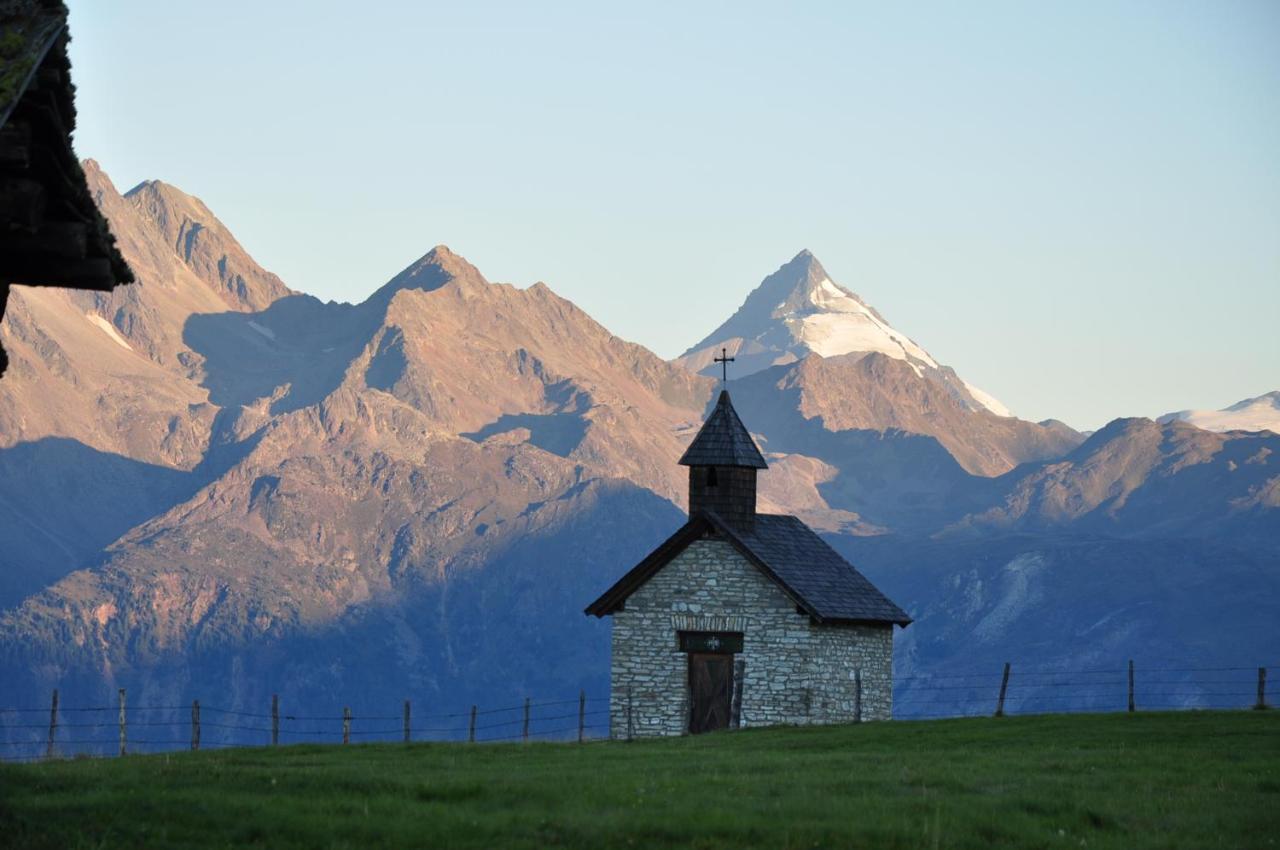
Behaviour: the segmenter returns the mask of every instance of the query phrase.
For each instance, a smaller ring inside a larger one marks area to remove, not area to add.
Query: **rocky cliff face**
[[[182,340],[187,320],[193,315],[258,309],[290,293],[280,280],[257,265],[202,202],[160,182],[145,183],[122,196],[93,160],[84,163],[88,182],[139,282],[102,294],[69,290],[14,287],[0,331],[15,373],[0,382],[0,447],[52,437],[65,438],[142,462],[189,469],[206,455],[214,411],[202,382],[202,357]]]
[[[1001,504],[967,517],[954,528],[989,528],[1045,531],[1067,527],[1112,536],[1156,536],[1241,538],[1255,535],[1260,542],[1276,542],[1280,485],[1275,457],[1280,448],[1280,437],[1270,432],[1212,433],[1178,421],[1161,424],[1142,418],[1116,420],[1094,434],[1083,445],[1059,461],[1029,466],[1011,474]]]
[[[191,494],[227,465],[213,435],[228,419],[228,412],[210,401],[202,356],[184,342],[185,327],[192,316],[250,309],[289,293],[282,283],[251,260],[216,218],[197,200],[163,184],[148,183],[122,197],[95,162],[84,163],[88,182],[139,282],[104,294],[45,288],[14,287],[0,329],[12,365],[0,383],[0,502],[7,517],[0,527],[0,604],[8,605],[91,560],[119,535]],[[228,291],[223,278],[236,284]]]
[[[674,463],[700,423],[715,385],[689,357],[675,365],[615,336],[542,283],[523,290],[493,282],[444,246],[436,247],[358,305],[324,303],[293,291],[258,266],[203,203],[165,184],[149,182],[121,196],[90,162],[89,179],[140,282],[107,295],[15,289],[0,332],[14,362],[0,386],[0,667],[15,693],[62,685],[65,693],[96,693],[120,683],[166,703],[215,689],[237,704],[258,704],[280,691],[295,704],[354,693],[392,704],[411,693],[439,704],[603,687],[608,629],[581,616],[581,607],[680,523],[686,472]],[[1089,560],[1101,576],[1147,544],[1193,534],[1204,542],[1170,580],[1215,569],[1227,534],[1255,560],[1278,549],[1276,438],[1135,421],[1114,423],[1083,444],[1071,429],[1002,416],[803,255],[764,294],[782,296],[784,341],[731,386],[736,405],[769,457],[761,482],[761,509],[797,514],[867,560],[868,572],[891,591],[897,576],[938,633],[965,628],[953,600],[985,557],[1015,559],[1009,535],[1043,533],[1034,550],[1057,564],[1087,535],[1129,541]],[[859,329],[860,350],[823,349],[811,326]],[[927,666],[943,649],[921,637],[910,663]],[[1053,601],[1045,592],[1018,610],[1029,624]],[[1103,607],[1131,604],[1125,585]],[[1239,581],[1276,581],[1261,567]],[[1000,599],[980,595],[976,617]]]

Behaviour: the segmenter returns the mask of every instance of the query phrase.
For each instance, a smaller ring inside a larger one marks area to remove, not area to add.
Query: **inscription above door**
[[[682,652],[741,653],[743,649],[743,634],[739,632],[708,632],[680,631],[679,636],[679,647]]]

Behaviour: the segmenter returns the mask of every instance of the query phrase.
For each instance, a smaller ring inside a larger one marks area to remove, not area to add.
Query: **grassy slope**
[[[1022,847],[1159,848],[1280,847],[1280,716],[1271,711],[975,719],[759,730],[672,740],[629,743],[502,745],[421,744],[251,749],[0,767],[0,845],[7,847],[226,846],[363,847],[394,845],[466,847]]]

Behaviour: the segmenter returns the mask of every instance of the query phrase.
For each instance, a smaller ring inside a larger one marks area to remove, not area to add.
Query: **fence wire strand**
[[[267,746],[274,732],[299,743],[331,744],[343,738],[371,743],[399,742],[407,732],[410,742],[472,740],[476,743],[544,740],[597,742],[609,740],[609,697],[579,695],[575,698],[523,702],[506,706],[437,712],[412,711],[411,716],[426,725],[392,726],[403,714],[273,713],[202,704],[199,711],[218,718],[200,720],[197,728],[209,730],[209,740],[200,741],[200,750]],[[1126,710],[1130,694],[1130,668],[1023,670],[1012,664],[1008,681],[1001,686],[1002,671],[954,671],[936,674],[924,673],[895,677],[894,716],[901,720],[990,717],[999,700],[1007,716],[1052,712],[1094,713]],[[58,706],[56,727],[45,721],[53,710],[52,704],[41,707],[0,707],[0,740],[0,762],[41,762],[51,747],[55,758],[98,757],[119,753],[120,705]],[[1136,709],[1244,708],[1258,705],[1263,680],[1253,689],[1256,666],[1179,666],[1133,667],[1132,698]],[[195,705],[129,705],[124,703],[125,748],[183,751],[192,747],[195,729],[184,713]],[[149,737],[135,738],[127,735],[127,729],[150,729]],[[108,730],[103,738],[86,737],[96,730]],[[155,719],[167,711],[174,719]],[[374,728],[357,728],[367,723],[380,724]]]

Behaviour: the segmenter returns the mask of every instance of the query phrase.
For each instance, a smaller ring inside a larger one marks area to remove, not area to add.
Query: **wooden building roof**
[[[71,142],[76,116],[68,55],[67,9],[61,0],[0,0],[0,318],[11,284],[68,287],[104,291],[135,280],[94,200]],[[0,351],[0,373],[5,363]]]

